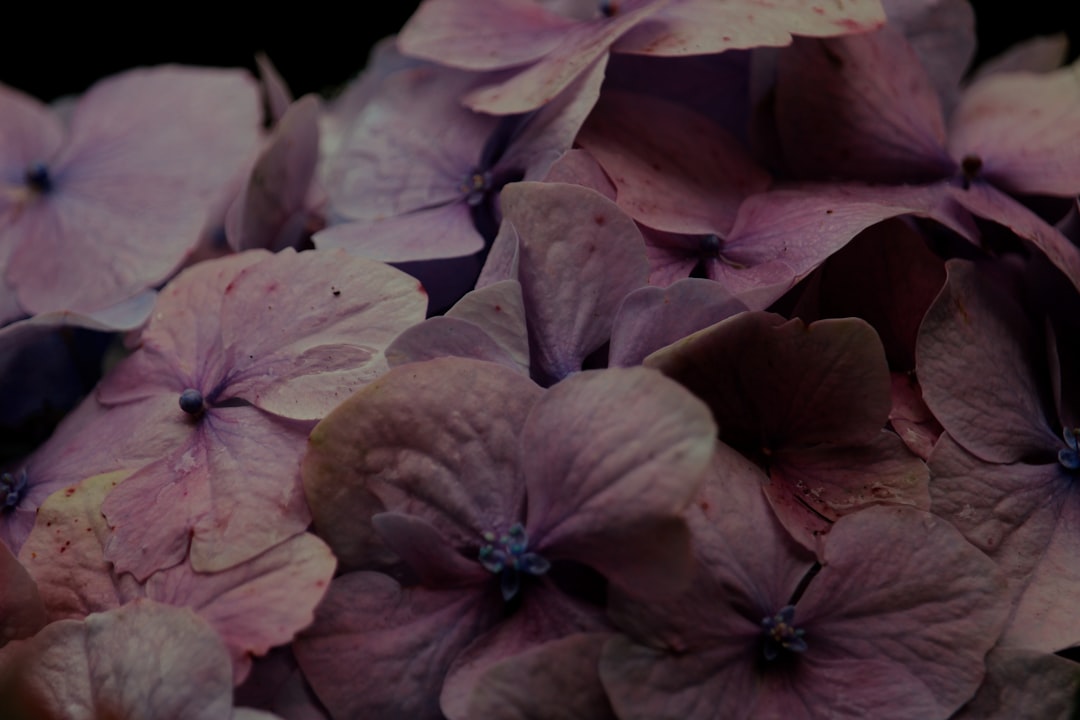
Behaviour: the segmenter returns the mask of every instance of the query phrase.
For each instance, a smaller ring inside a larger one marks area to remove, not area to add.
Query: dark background
[[[163,15],[172,6],[154,5],[154,18],[112,14],[98,7],[84,18],[60,8],[5,11],[5,39],[0,45],[0,81],[46,100],[85,90],[95,80],[131,67],[169,62],[222,66],[243,66],[254,69],[253,55],[260,50],[268,54],[297,96],[309,92],[329,93],[360,71],[373,42],[398,30],[418,5],[418,0],[390,0],[386,2],[355,4],[370,17],[361,23],[346,20],[339,5],[332,10],[323,3],[297,2],[293,14],[274,17],[262,12],[232,23],[195,9]],[[1072,41],[1072,59],[1080,49],[1080,25],[1066,17],[1076,10],[1076,3],[1063,0],[1026,0],[1022,2],[983,2],[975,0],[981,58],[994,55],[1016,41],[1039,34],[1067,31]]]

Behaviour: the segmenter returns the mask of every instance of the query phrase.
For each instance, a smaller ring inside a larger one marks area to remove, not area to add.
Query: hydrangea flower
[[[298,464],[310,427],[336,404],[387,368],[381,351],[398,332],[423,318],[427,298],[414,279],[389,267],[336,252],[296,253],[290,250],[277,255],[255,250],[191,267],[164,289],[135,352],[119,364],[100,384],[96,397],[108,410],[100,425],[133,438],[127,445],[146,443],[162,448],[155,461],[136,472],[107,497],[101,509],[114,529],[105,549],[107,559],[141,579],[184,560],[190,544],[192,566],[199,571],[222,570],[246,560],[304,529],[310,520],[299,485]]]
[[[335,579],[312,627],[294,643],[301,667],[332,714],[380,717],[466,717],[473,686],[489,666],[552,639],[606,627],[596,600],[596,573],[636,596],[664,596],[678,590],[689,551],[679,513],[692,496],[711,454],[715,429],[705,407],[672,382],[645,368],[580,372],[546,391],[504,366],[458,358],[443,358],[397,367],[337,408],[315,429],[304,465],[305,485],[318,533],[327,539],[346,568],[391,568],[402,581],[375,571],[352,572]]]
[[[697,574],[688,592],[670,601],[642,603],[615,591],[610,616],[624,634],[607,642],[600,661],[600,676],[619,717],[628,720],[731,718],[946,718],[972,697],[984,676],[984,658],[1002,629],[1008,609],[1001,578],[992,565],[949,524],[925,512],[905,507],[873,507],[840,518],[825,540],[820,565],[809,551],[793,542],[777,522],[760,490],[759,469],[723,444],[717,448],[714,469],[688,515],[694,537]]]
[[[4,111],[0,115],[0,267],[3,271],[0,299],[0,323],[28,314],[62,310],[93,312],[119,303],[161,283],[178,269],[193,248],[214,204],[254,150],[259,138],[260,109],[255,81],[244,71],[165,66],[129,71],[99,82],[80,98],[66,124],[46,106],[12,89],[0,88]]]

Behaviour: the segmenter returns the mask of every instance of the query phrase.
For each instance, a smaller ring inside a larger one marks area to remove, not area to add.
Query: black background
[[[265,12],[231,20],[194,9],[171,13],[166,5],[152,5],[154,15],[122,14],[96,8],[83,16],[56,8],[5,11],[5,39],[0,42],[0,81],[46,100],[83,91],[96,80],[130,67],[170,62],[218,66],[242,66],[254,69],[254,53],[266,51],[297,96],[309,92],[329,93],[360,71],[374,42],[398,30],[419,3],[415,0],[392,0],[378,3],[358,3],[330,8],[318,3],[295,3],[292,13],[273,16]],[[1017,41],[1034,35],[1068,31],[1072,44],[1071,58],[1077,57],[1080,46],[1080,25],[1066,17],[1076,10],[1075,3],[1058,0],[1026,0],[1022,2],[975,2],[979,39],[979,58],[990,57]],[[345,18],[344,7],[368,15],[362,22]]]

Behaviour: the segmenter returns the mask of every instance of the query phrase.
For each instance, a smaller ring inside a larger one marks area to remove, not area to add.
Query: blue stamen
[[[784,651],[799,653],[805,652],[807,648],[807,642],[803,639],[804,631],[793,626],[794,605],[786,605],[775,616],[763,618],[761,622],[764,638],[763,653],[766,660],[773,661]]]
[[[53,186],[52,178],[50,174],[48,166],[43,162],[38,161],[29,165],[25,171],[24,176],[25,183],[32,189],[38,192],[43,193],[49,192]]]
[[[505,601],[509,601],[520,591],[521,573],[537,576],[546,573],[550,567],[550,563],[539,554],[528,551],[528,538],[522,523],[515,523],[507,533],[497,539],[493,532],[483,532],[483,539],[487,542],[479,549],[478,560],[485,569],[500,576],[501,592]]]
[[[188,388],[183,391],[180,396],[179,401],[180,408],[189,415],[196,416],[202,413],[206,407],[204,398],[199,390],[192,388]]]
[[[28,476],[24,468],[17,477],[7,472],[0,474],[0,513],[12,512],[18,505],[24,496],[28,487]]]
[[[491,172],[476,169],[467,174],[459,186],[459,190],[463,195],[467,204],[472,208],[482,203],[486,195],[492,188],[492,177]]]

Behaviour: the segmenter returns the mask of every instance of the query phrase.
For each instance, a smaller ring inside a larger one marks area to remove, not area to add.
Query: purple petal
[[[496,621],[501,601],[496,593],[478,592],[478,588],[432,591],[419,586],[403,590],[393,579],[380,573],[349,573],[334,580],[326,597],[317,610],[315,623],[294,642],[294,652],[303,671],[318,696],[334,717],[393,717],[440,720],[439,694],[446,671],[461,650]]]
[[[470,255],[482,250],[485,242],[473,223],[471,206],[459,199],[448,203],[376,220],[343,223],[318,231],[312,238],[318,249],[340,248],[355,256],[386,262],[397,262],[419,261]]]
[[[522,720],[541,717],[576,717],[594,720],[614,720],[614,715],[598,677],[600,652],[609,635],[600,633],[580,633],[553,640],[523,651],[490,667],[477,682],[472,694],[466,717],[485,718],[492,720]]]
[[[276,250],[296,246],[307,219],[306,203],[318,160],[319,138],[317,121],[320,108],[319,98],[309,94],[288,107],[288,111],[278,122],[251,170],[250,177],[227,214],[225,230],[230,246],[237,251],[258,248]]]
[[[442,710],[450,720],[463,720],[476,717],[473,705],[478,686],[482,686],[491,674],[523,660],[519,657],[561,638],[578,637],[580,633],[598,633],[610,628],[601,610],[565,595],[550,583],[541,581],[523,593],[521,606],[511,615],[478,637],[459,653],[447,673],[440,699]],[[576,678],[575,683],[594,684],[591,695],[602,694],[593,667],[585,676]],[[544,696],[533,696],[534,701]],[[528,678],[518,678],[519,683]],[[566,707],[559,703],[564,712]]]
[[[643,242],[632,220],[600,194],[579,186],[528,182],[508,186],[502,193],[503,216],[513,224],[520,238],[519,276],[528,317],[532,362],[541,377],[557,379],[579,370],[585,358],[608,340],[615,313],[626,294],[646,284],[648,271]]]
[[[886,19],[879,3],[859,1],[832,6],[795,0],[765,4],[753,2],[734,2],[718,4],[709,0],[681,0],[666,7],[650,22],[643,23],[629,33],[616,44],[614,51],[667,56],[713,54],[735,49],[788,45],[793,35],[826,36],[865,32],[881,26]]]
[[[656,229],[681,233],[727,233],[733,225],[738,207],[746,196],[766,189],[771,179],[733,137],[709,119],[674,103],[646,96],[616,91],[604,92],[577,141],[598,160],[617,187],[617,204],[637,221]]]
[[[567,557],[593,566],[615,583],[636,591],[663,593],[678,585],[689,556],[686,532],[678,516],[694,495],[711,459],[716,429],[704,405],[658,373],[640,367],[580,373],[555,385],[535,404],[523,431],[523,464],[528,492],[527,526],[533,543],[553,557]]]
[[[209,409],[187,441],[161,460],[141,469],[109,494],[101,508],[114,532],[106,547],[106,557],[122,572],[130,572],[143,580],[155,571],[176,565],[184,559],[190,542],[190,561],[195,570],[205,572],[221,571],[250,559],[282,541],[304,530],[311,519],[299,483],[299,462],[312,424],[273,418],[250,406]]]
[[[777,122],[787,161],[797,177],[812,179],[834,178],[884,183],[926,182],[950,175],[956,163],[945,153],[946,134],[938,95],[918,57],[898,28],[886,27],[875,32],[829,40],[797,40],[780,54],[776,94]]]
[[[385,550],[369,524],[372,515],[387,510],[417,516],[429,522],[457,548],[476,547],[483,531],[501,531],[522,516],[525,490],[519,471],[520,435],[527,414],[542,392],[533,382],[500,365],[458,358],[443,358],[397,367],[344,402],[313,430],[303,468],[304,486],[318,532],[348,567],[385,557]]]
[[[387,546],[399,556],[416,576],[420,584],[429,589],[453,588],[481,584],[491,579],[491,575],[475,558],[469,559],[458,553],[447,538],[433,525],[420,517],[394,512],[385,512],[374,515],[371,520],[373,526]]]
[[[998,73],[975,82],[963,95],[952,117],[948,148],[954,158],[976,157],[982,159],[982,173],[995,185],[1013,193],[1025,194],[1074,195],[1080,191],[1080,153],[1072,130],[1080,121],[1080,83],[1077,79],[1080,65],[1074,65],[1053,72],[1040,74],[1028,72]]]
[[[612,328],[609,356],[609,365],[613,367],[627,367],[641,364],[648,355],[699,330],[746,310],[746,306],[716,283],[705,279],[685,278],[665,288],[643,287],[627,295],[619,309]]]
[[[1076,711],[1076,699],[1080,689],[1080,670],[1075,661],[1060,657],[1031,651],[999,648],[992,651],[986,658],[987,674],[975,697],[953,716],[953,720],[979,720],[996,715],[1003,717],[1022,717],[1025,713],[1032,717],[1055,718],[1071,717]]]
[[[947,263],[948,281],[923,320],[916,349],[917,367],[924,400],[938,421],[965,449],[990,462],[1011,462],[1039,453],[1056,452],[1060,443],[1058,431],[1049,427],[1044,417],[1038,378],[1042,376],[1036,348],[1040,343],[1027,312],[1019,305],[1012,278],[983,266],[953,259]]]
[[[423,319],[427,299],[423,289],[408,275],[382,264],[334,252],[296,253],[288,249],[240,272],[226,289],[221,311],[221,336],[228,375],[226,397],[240,397],[273,414],[301,420],[320,419],[348,395],[387,369],[382,350],[399,332]]]
[[[216,632],[189,610],[173,608],[146,600],[137,600],[119,609],[89,616],[85,622],[66,620],[51,624],[20,649],[16,697],[0,697],[6,708],[20,701],[38,718],[87,717],[132,720],[154,717],[182,717],[194,720],[218,720],[232,715],[232,689],[228,656]]]

